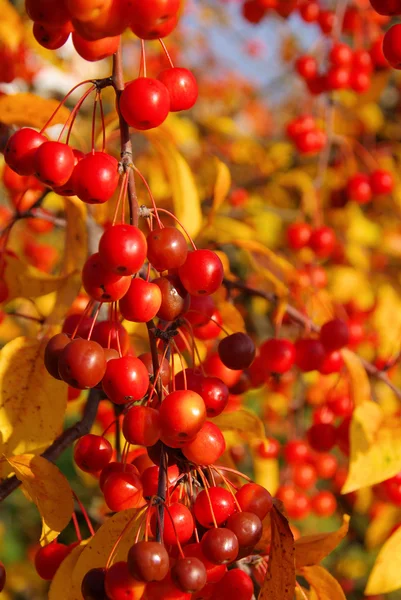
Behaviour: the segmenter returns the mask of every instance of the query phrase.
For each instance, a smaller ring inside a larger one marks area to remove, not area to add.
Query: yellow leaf
[[[246,332],[245,322],[241,314],[237,308],[233,304],[229,302],[222,302],[218,304],[218,309],[222,318],[223,326],[227,330],[231,333],[238,332]]]
[[[317,206],[317,195],[312,177],[304,171],[300,169],[293,169],[287,173],[281,174],[277,177],[276,183],[281,186],[292,189],[295,188],[300,193],[302,204],[302,208],[304,213],[311,215],[315,213]]]
[[[225,200],[230,190],[231,184],[231,176],[230,171],[226,164],[217,158],[215,159],[216,163],[217,173],[213,194],[213,201],[211,209],[208,216],[208,224],[212,223],[216,214],[221,206]]]
[[[222,414],[210,420],[224,431],[237,431],[245,435],[251,439],[257,438],[264,439],[265,437],[265,432],[263,423],[257,415],[249,410],[245,409],[239,409],[239,410]]]
[[[11,95],[5,95],[0,98],[0,122],[9,125],[15,125],[21,127],[28,126],[40,129],[45,125],[47,121],[59,104],[58,100],[48,99],[29,93],[18,93]],[[66,122],[71,112],[63,105],[52,120],[52,125]]]
[[[38,454],[44,451],[61,432],[63,425],[63,420],[67,403],[67,386],[62,382],[55,379],[48,374],[43,361],[46,340],[41,342],[23,337],[19,337],[10,342],[0,352],[0,452],[6,455],[32,453]]]
[[[266,489],[274,496],[276,493],[279,486],[279,465],[277,459],[267,459],[260,457],[258,453],[254,451],[253,455],[254,481]]]
[[[34,298],[48,294],[56,291],[65,285],[69,285],[70,275],[53,276],[43,272],[13,256],[7,256],[4,277],[8,291],[7,301],[11,300],[18,297],[27,298]]]
[[[0,43],[14,51],[17,51],[24,35],[24,29],[21,17],[9,0],[0,0],[0,12],[1,16],[0,25]]]
[[[373,549],[382,545],[388,538],[390,533],[395,526],[401,522],[401,508],[390,504],[383,504],[379,509],[377,514],[369,523],[365,535],[365,544],[368,549]]]
[[[72,492],[67,479],[56,466],[43,457],[25,454],[7,459],[17,477],[22,483],[23,490],[27,493],[29,497],[36,505],[42,517],[42,533],[40,541],[42,545],[47,545],[57,537],[69,523],[74,507]]]
[[[300,569],[306,566],[315,565],[319,563],[334,550],[345,537],[348,531],[350,518],[348,515],[344,515],[342,525],[337,531],[313,535],[303,536],[295,541],[295,556],[296,568]]]
[[[353,352],[346,348],[342,350],[342,354],[349,376],[351,393],[355,406],[359,406],[364,403],[370,401],[371,397],[371,388],[369,379],[359,357]]]
[[[340,493],[346,494],[364,487],[374,485],[396,475],[401,469],[401,428],[397,422],[387,424],[384,420],[384,413],[380,406],[369,400],[357,406],[353,414],[350,431],[350,463],[348,477]]]
[[[212,225],[201,232],[201,237],[219,242],[221,244],[228,243],[232,243],[237,240],[249,240],[255,238],[255,232],[253,228],[246,223],[224,215],[223,214],[219,214],[214,217]]]
[[[183,225],[191,236],[195,237],[200,230],[202,223],[202,216],[199,196],[193,175],[188,164],[169,137],[166,133],[159,130],[148,132],[148,136],[155,146],[163,163],[170,183],[174,206],[174,212],[177,218]]]
[[[366,595],[385,594],[401,588],[401,528],[398,528],[393,534],[385,543],[381,549],[369,578],[365,592]]]
[[[274,505],[271,514],[271,546],[267,573],[259,595],[259,600],[293,600],[295,589],[294,539],[288,521]]]
[[[343,590],[338,582],[327,570],[320,566],[316,565],[315,566],[303,567],[300,571],[302,575],[308,582],[311,586],[315,595],[310,597],[316,600],[346,600]]]
[[[82,594],[79,597],[71,595],[71,590],[70,590],[72,574],[77,562],[85,547],[87,540],[85,540],[73,549],[63,561],[57,571],[51,583],[49,591],[48,600],[59,600],[63,597],[63,600],[82,600]]]
[[[106,521],[89,541],[86,547],[80,555],[73,571],[72,578],[71,600],[81,600],[80,590],[82,579],[91,568],[105,567],[110,554],[116,541],[122,536],[121,541],[118,546],[113,562],[121,560],[126,560],[129,548],[132,546],[136,531],[141,521],[140,517],[141,511],[137,509],[122,510],[106,520]]]

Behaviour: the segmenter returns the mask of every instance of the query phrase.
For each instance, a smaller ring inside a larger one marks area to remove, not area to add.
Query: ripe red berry
[[[294,363],[296,354],[294,344],[288,340],[282,339],[272,338],[265,341],[260,347],[260,355],[262,364],[268,373],[277,373],[282,374],[290,370]]]
[[[242,510],[244,511],[253,513],[263,520],[273,507],[273,500],[271,494],[263,487],[255,483],[247,483],[240,488],[236,494],[236,498]]]
[[[131,279],[127,276],[120,276],[105,268],[101,259],[99,253],[95,253],[87,259],[82,272],[82,283],[88,295],[100,302],[113,302],[118,300],[125,296],[131,285]]]
[[[308,245],[309,243],[312,231],[312,227],[306,223],[292,223],[288,228],[286,233],[289,247],[294,250],[298,250]]]
[[[316,77],[318,70],[318,64],[315,58],[311,56],[306,55],[298,58],[295,65],[297,71],[300,76],[307,80]]]
[[[71,32],[71,23],[66,23],[65,25],[57,26],[50,26],[46,24],[34,23],[33,26],[33,35],[37,42],[43,47],[50,50],[55,50],[61,48],[67,41]]]
[[[161,429],[159,412],[152,408],[145,406],[133,406],[124,417],[122,432],[123,431],[124,436],[128,442],[135,445],[150,446],[154,445],[160,438]]]
[[[141,480],[143,488],[143,493],[144,497],[151,497],[156,495],[158,491],[158,485],[159,475],[160,471],[159,466],[153,465],[147,468],[142,472],[141,476]],[[167,486],[172,492],[172,489],[175,484],[176,483],[180,473],[177,465],[172,465],[167,468]]]
[[[176,269],[184,264],[188,253],[187,242],[183,234],[176,227],[164,227],[152,230],[147,237],[147,256],[149,261],[155,269],[161,272],[167,270]]]
[[[109,441],[102,436],[91,434],[87,434],[78,440],[74,448],[74,458],[75,462],[80,469],[86,472],[93,473],[100,471],[110,462],[113,451],[112,447]]]
[[[320,340],[327,352],[331,352],[342,348],[348,344],[349,340],[349,329],[347,323],[341,319],[332,319],[323,325],[320,332]]]
[[[166,508],[164,524],[163,540],[166,545],[177,545],[177,540],[182,544],[188,542],[192,535],[194,530],[194,521],[190,510],[184,504],[176,502]],[[157,518],[156,511],[154,511],[151,518],[151,530],[154,535],[156,531]]]
[[[295,341],[295,349],[296,353],[295,362],[296,366],[302,371],[307,372],[320,369],[323,364],[325,357],[325,351],[324,347],[320,341],[310,338],[303,338]]]
[[[322,517],[327,517],[331,516],[335,513],[337,506],[337,502],[335,496],[329,491],[320,491],[312,498],[311,503],[312,509],[315,514]]]
[[[126,562],[122,561],[115,563],[106,571],[105,580],[105,589],[107,596],[110,600],[139,600],[142,598],[145,588],[145,583],[137,580],[131,576]]]
[[[35,567],[38,574],[43,580],[52,580],[55,574],[60,565],[69,553],[71,549],[67,546],[54,541],[54,542],[40,548],[35,555]]]
[[[34,158],[34,165],[35,173],[39,180],[52,187],[64,185],[71,177],[75,164],[75,158],[72,149],[66,144],[53,141],[46,141],[37,148]]]
[[[125,356],[120,358],[109,360],[105,372],[102,382],[103,388],[109,399],[116,404],[124,404],[142,399],[147,392],[149,381],[148,372],[142,361],[135,357],[131,356]]]
[[[139,476],[139,472],[137,468],[133,464],[129,463],[113,462],[109,462],[102,470],[100,474],[99,481],[99,488],[103,491],[105,483],[109,476],[114,473],[125,473]]]
[[[204,401],[200,395],[190,390],[178,390],[167,395],[160,407],[161,438],[163,442],[172,447],[181,447],[187,442],[193,439],[200,430],[206,419],[206,409]]]
[[[158,80],[162,82],[166,87],[170,96],[170,110],[173,112],[190,109],[196,102],[198,95],[198,88],[196,78],[188,69],[175,67],[163,70],[158,76]]]
[[[308,446],[306,442],[302,440],[290,440],[284,447],[284,456],[286,461],[290,464],[300,464],[305,463],[308,459],[310,455],[310,451]]]
[[[345,67],[340,67],[332,66],[327,73],[327,83],[328,89],[333,90],[348,89],[350,82],[350,71]]]
[[[347,417],[351,416],[354,408],[354,403],[351,397],[347,394],[337,394],[328,398],[327,405],[334,415],[338,417]]]
[[[118,351],[123,355],[127,354],[130,348],[130,341],[128,333],[124,326],[116,320],[116,322],[110,321],[100,321],[96,323],[92,333],[91,339],[97,342],[105,349],[109,348]]]
[[[201,542],[202,550],[206,558],[216,564],[227,564],[232,562],[237,558],[239,547],[238,540],[235,533],[225,528],[211,528],[203,536]]]
[[[312,488],[315,484],[317,480],[317,474],[316,470],[314,466],[306,463],[307,464],[294,465],[292,472],[292,479],[295,485],[303,489],[307,490]]]
[[[111,227],[106,230],[102,236],[99,243],[99,257],[105,268],[119,275],[133,275],[139,271],[143,264],[146,258],[147,248],[146,238],[139,228],[131,225],[119,224]]]
[[[52,337],[48,342],[45,349],[44,362],[47,370],[54,378],[62,380],[58,370],[59,364],[59,359],[61,354],[64,349],[70,342],[70,338],[64,333],[59,333]]]
[[[128,10],[130,10],[130,14],[135,22],[141,22],[147,25],[165,21],[175,16],[180,7],[180,0],[154,0],[144,3],[143,0],[130,0]]]
[[[59,374],[62,379],[71,386],[80,389],[89,389],[98,385],[102,379],[106,369],[106,361],[103,348],[97,342],[76,338],[64,347],[59,357]]]
[[[339,373],[344,366],[344,362],[341,351],[333,351],[328,353],[327,353],[322,364],[319,369],[320,373],[324,375],[328,375],[334,373]]]
[[[208,421],[207,420],[194,439],[183,446],[182,451],[185,457],[190,461],[198,465],[209,465],[215,463],[225,451],[226,446],[224,437],[218,426]]]
[[[129,572],[137,580],[146,582],[159,581],[164,579],[169,571],[169,556],[164,545],[158,542],[152,541],[147,541],[143,540],[134,544],[129,550],[127,560]]]
[[[351,65],[353,58],[353,52],[351,48],[347,44],[343,43],[335,43],[332,48],[329,54],[329,59],[332,64],[336,66],[342,66],[342,67]]]
[[[280,443],[277,439],[270,437],[260,443],[257,448],[258,455],[262,458],[270,459],[279,457],[280,449],[281,448]]]
[[[75,49],[79,55],[87,61],[94,62],[105,58],[111,56],[117,52],[120,41],[120,36],[106,37],[93,41],[86,40],[75,31],[72,34],[72,41]]]
[[[207,580],[207,574],[206,569],[202,561],[195,557],[179,557],[171,570],[172,579],[179,589],[189,593],[194,593],[201,590],[205,587]]]
[[[401,14],[401,4],[400,0],[370,0],[370,4],[371,4],[375,11],[381,15],[388,16],[396,16]]]
[[[370,184],[372,191],[374,195],[385,195],[389,194],[393,191],[394,185],[394,179],[392,175],[389,171],[383,169],[379,169],[371,173],[370,180]]]
[[[122,316],[129,321],[136,322],[146,322],[152,320],[156,315],[160,308],[162,300],[162,294],[160,289],[155,283],[147,282],[138,277],[131,280],[129,286],[128,290],[119,302],[119,306]]]
[[[13,134],[8,141],[4,152],[5,162],[11,169],[20,175],[33,175],[35,171],[34,160],[37,150],[43,143],[47,142],[47,138],[42,134],[30,128],[22,128]]]
[[[233,370],[239,370],[248,368],[254,360],[256,351],[255,346],[250,336],[242,332],[237,332],[226,337],[221,340],[218,347],[218,353],[224,365]]]
[[[127,472],[112,472],[106,479],[103,486],[103,492],[106,503],[110,510],[116,512],[131,508],[135,508],[141,505],[143,501],[142,491],[143,491],[141,480],[135,473],[126,471]]]
[[[314,251],[316,255],[320,257],[325,258],[331,255],[335,247],[336,241],[335,233],[330,227],[323,226],[316,229],[312,232],[310,240],[309,245]]]
[[[397,24],[388,29],[384,36],[383,43],[383,53],[387,60],[393,68],[400,69],[401,67],[401,40],[400,36],[401,30],[401,24]]]
[[[70,16],[67,7],[64,2],[55,4],[52,0],[26,0],[25,5],[26,12],[31,20],[36,22],[45,23],[54,26],[64,25],[70,18]]]
[[[152,282],[160,288],[162,299],[160,307],[157,314],[159,318],[165,321],[173,321],[187,311],[189,306],[190,301],[189,294],[182,284],[180,278],[176,275],[166,275],[153,280]]]
[[[146,130],[157,127],[162,124],[168,115],[170,108],[170,95],[165,85],[156,79],[145,77],[141,77],[127,84],[121,95],[119,104],[122,115],[129,125],[139,130]]]
[[[214,526],[214,519],[218,526],[222,525],[236,510],[236,505],[233,496],[227,489],[214,486],[206,490],[201,491],[196,498],[194,505],[194,515],[198,522],[205,528],[209,528]]]
[[[336,442],[336,429],[334,425],[329,423],[319,423],[311,426],[307,433],[308,441],[312,449],[316,450],[318,452],[328,452],[335,446]]]
[[[91,600],[94,598],[98,598],[104,600],[106,597],[105,586],[105,582],[106,568],[93,568],[86,573],[82,581],[81,588],[81,592],[84,600]]]
[[[185,263],[179,269],[179,276],[184,286],[190,294],[195,296],[200,295],[210,295],[217,291],[222,283],[224,274],[223,266],[220,259],[216,253],[212,251],[204,249],[205,250],[196,250],[188,253]]]
[[[101,204],[107,202],[113,195],[117,188],[119,181],[118,162],[115,158],[104,152],[91,152],[83,157],[75,167],[73,176],[76,195],[83,201],[90,204]]]
[[[370,179],[368,175],[362,173],[358,173],[349,179],[347,186],[347,193],[350,199],[360,204],[366,204],[371,200],[372,196],[372,191]]]
[[[226,408],[229,398],[229,390],[225,383],[220,379],[216,377],[202,377],[200,389],[196,390],[202,397],[205,403],[207,415],[210,418],[219,415]],[[189,384],[189,389],[191,389]]]
[[[238,600],[251,600],[254,593],[254,586],[251,577],[241,569],[237,568],[228,571],[220,581],[215,586],[210,597],[210,600],[220,600],[220,598],[235,598]]]
[[[241,376],[242,371],[230,369],[223,364],[220,358],[218,353],[213,353],[208,356],[204,362],[204,368],[207,375],[220,378],[226,385],[230,388],[237,384]]]

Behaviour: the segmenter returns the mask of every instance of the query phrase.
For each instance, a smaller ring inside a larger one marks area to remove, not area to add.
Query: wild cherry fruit
[[[360,204],[365,204],[371,201],[372,195],[372,189],[370,180],[368,175],[362,173],[358,173],[349,179],[347,186],[347,193],[350,199]]]
[[[176,15],[180,7],[180,0],[154,0],[144,3],[143,0],[131,0],[130,5],[130,13],[135,22],[141,22],[147,25],[167,21]]]
[[[148,388],[149,380],[147,369],[142,362],[138,358],[131,356],[125,356],[120,358],[110,360],[107,364],[102,384],[105,392],[110,400],[116,404],[125,404],[129,402],[140,400],[145,394]]]
[[[188,251],[187,242],[183,234],[175,227],[154,228],[147,236],[147,256],[149,261],[156,270],[160,272],[172,269],[176,269],[183,265],[187,257]]]
[[[164,386],[170,382],[170,366],[169,362],[166,358],[159,354],[158,356],[159,372],[159,376]],[[142,361],[146,368],[150,379],[149,385],[150,389],[154,380],[154,370],[152,357],[151,352],[146,352],[137,357]]]
[[[120,351],[122,355],[127,354],[130,348],[130,339],[127,331],[123,325],[117,321],[116,322],[110,321],[98,321],[94,326],[91,338],[94,341],[98,342],[105,350],[109,348],[113,350]],[[90,324],[92,324],[92,320],[89,318]]]
[[[99,481],[99,487],[103,492],[105,482],[109,476],[113,473],[126,473],[135,475],[139,475],[139,471],[136,466],[130,463],[113,462],[109,462],[102,470],[100,474]]]
[[[401,46],[400,42],[401,24],[394,24],[391,28],[387,30],[384,36],[383,43],[383,53],[387,60],[393,68],[400,69],[401,67]]]
[[[228,519],[226,524],[226,528],[234,532],[238,540],[239,548],[253,548],[258,543],[262,536],[263,530],[262,520],[255,514],[251,512],[242,511],[233,513]]]
[[[150,25],[147,25],[142,22],[135,22],[135,21],[131,23],[131,29],[136,36],[142,39],[148,40],[152,40],[164,38],[168,35],[176,28],[178,21],[177,14],[171,17],[158,23],[154,23]]]
[[[84,600],[107,600],[105,588],[105,584],[106,568],[94,568],[86,573],[82,581],[81,588],[81,592]]]
[[[55,541],[40,548],[35,555],[35,567],[38,574],[43,580],[51,580],[62,562],[70,552],[70,547]]]
[[[288,227],[287,232],[287,239],[289,247],[294,250],[299,250],[303,248],[308,245],[312,232],[312,228],[309,224],[305,223],[294,223]]]
[[[174,112],[191,109],[196,102],[198,95],[198,88],[195,76],[188,69],[175,67],[163,70],[158,76],[158,80],[162,82],[166,87],[170,96],[170,110]]]
[[[189,294],[182,284],[180,278],[176,275],[166,275],[153,280],[152,283],[156,285],[160,288],[162,299],[157,315],[161,319],[167,321],[173,321],[188,310],[190,301]]]
[[[375,11],[381,15],[388,16],[396,16],[401,14],[401,4],[400,0],[370,0],[370,4],[371,4]]]
[[[67,41],[70,36],[71,30],[71,23],[66,23],[65,25],[57,27],[51,27],[45,24],[38,23],[34,23],[33,28],[33,35],[36,40],[41,46],[50,50],[55,50],[61,48]]]
[[[137,580],[131,576],[126,562],[122,561],[115,563],[106,571],[105,582],[105,589],[107,596],[110,600],[139,600],[142,598],[145,588],[145,583]]]
[[[240,379],[243,370],[236,370],[230,369],[224,365],[220,358],[218,353],[213,353],[208,356],[204,362],[204,369],[207,375],[220,378],[226,385],[230,388],[237,384]]]
[[[378,169],[371,173],[370,178],[370,184],[373,194],[378,195],[385,195],[389,194],[393,191],[394,185],[394,179],[391,172],[387,171],[383,169]]]
[[[203,589],[207,582],[207,571],[202,561],[195,557],[179,557],[171,570],[172,581],[177,585],[177,587],[188,593],[194,593]]]
[[[332,253],[335,247],[336,239],[334,231],[330,227],[323,226],[316,229],[312,232],[310,240],[309,245],[314,251],[316,255],[322,258],[329,257]]]
[[[150,407],[144,406],[133,406],[124,417],[122,430],[125,438],[128,442],[135,445],[150,446],[154,445],[160,438],[161,428],[159,411]]]
[[[288,464],[301,464],[307,461],[310,455],[310,451],[307,443],[303,440],[290,440],[284,447],[284,457]]]
[[[210,295],[217,291],[222,283],[224,274],[223,266],[220,259],[216,253],[212,251],[204,249],[205,250],[196,250],[188,253],[186,261],[179,269],[179,276],[184,286],[191,295]]]
[[[149,497],[157,495],[159,474],[160,472],[159,466],[154,465],[145,469],[141,474],[141,480],[143,487],[143,493],[144,497]],[[177,465],[172,465],[167,468],[167,484],[168,488],[172,488],[177,481],[180,473]]]
[[[34,159],[34,167],[37,178],[45,184],[52,187],[64,185],[71,177],[75,163],[75,158],[72,149],[66,144],[54,141],[46,141],[37,148]]]
[[[190,540],[194,530],[194,521],[190,510],[182,503],[176,502],[166,507],[163,536],[163,540],[166,545],[171,545],[175,546],[179,543],[184,544]],[[151,518],[151,527],[152,533],[156,533],[156,525],[158,521],[156,511],[154,511]]]
[[[45,366],[48,372],[55,378],[62,380],[58,370],[59,360],[60,356],[65,346],[70,343],[70,338],[64,333],[59,333],[52,337],[48,342],[45,349],[44,360]]]
[[[135,473],[126,471],[127,472],[115,472],[110,474],[106,479],[104,483],[103,490],[105,501],[110,510],[117,512],[131,508],[135,508],[141,505],[143,501],[143,490],[141,480]]]
[[[170,108],[170,98],[169,93],[165,85],[156,79],[145,77],[141,77],[128,83],[121,95],[119,105],[122,115],[131,127],[140,130],[146,130],[157,127],[162,124],[168,115]]]
[[[101,259],[99,253],[95,253],[87,259],[82,272],[82,282],[85,290],[91,298],[100,302],[113,302],[122,298],[128,292],[131,282],[130,276],[120,276],[105,268]]]
[[[34,162],[37,149],[44,143],[47,142],[47,138],[42,134],[30,128],[22,128],[13,134],[8,141],[4,152],[5,162],[14,171],[20,175],[33,175],[35,171]]]
[[[222,598],[236,598],[236,600],[251,600],[254,593],[254,586],[251,577],[241,569],[237,568],[228,571],[220,581],[216,585],[213,590],[210,600],[219,600]]]
[[[316,450],[318,452],[328,452],[335,446],[336,442],[336,429],[334,425],[329,423],[319,423],[311,426],[307,433],[308,441],[312,449]]]
[[[72,32],[72,41],[75,49],[79,55],[87,61],[94,62],[105,58],[111,56],[117,52],[120,40],[120,36],[108,37],[93,41],[86,40],[76,32]]]
[[[295,358],[295,363],[300,370],[304,372],[307,372],[320,369],[323,364],[325,357],[325,350],[323,344],[318,340],[310,338],[304,338],[296,341],[295,346],[296,355]]]
[[[119,224],[108,228],[102,236],[99,243],[99,257],[105,268],[119,275],[133,275],[139,271],[145,261],[147,250],[146,238],[139,228],[131,225]]]
[[[50,0],[26,0],[25,5],[26,12],[32,21],[43,22],[53,26],[57,26],[65,24],[70,18],[70,16],[67,7],[64,2],[55,4]]]
[[[235,370],[239,370],[248,368],[254,360],[256,351],[255,346],[250,336],[242,332],[237,332],[226,337],[221,340],[218,347],[218,352],[223,364],[229,368]]]
[[[260,347],[260,355],[261,363],[268,373],[276,373],[283,374],[290,370],[294,363],[296,354],[294,344],[288,340],[284,339],[271,338],[271,339],[265,341]]]
[[[209,465],[215,463],[225,451],[226,446],[224,437],[218,426],[211,422],[206,421],[194,439],[183,446],[182,451],[185,457],[190,461],[198,465]]]
[[[218,526],[223,524],[236,510],[236,505],[232,494],[227,490],[221,487],[213,486],[206,490],[201,491],[196,498],[194,505],[194,514],[196,519],[204,528],[213,528],[215,521]]]
[[[155,317],[159,310],[162,302],[162,294],[160,289],[155,283],[148,282],[138,277],[131,280],[128,290],[119,302],[119,307],[122,315],[126,320],[134,322],[146,322],[151,320]]]
[[[225,383],[220,379],[216,377],[203,377],[200,388],[196,390],[202,397],[205,403],[207,415],[210,418],[221,414],[227,405],[229,398],[229,390]],[[189,384],[189,389],[191,389]]]
[[[312,511],[317,515],[323,517],[328,517],[332,516],[335,512],[337,507],[337,502],[335,496],[329,491],[319,491],[311,500]]]
[[[110,462],[113,451],[112,447],[109,441],[102,436],[91,434],[87,434],[79,439],[74,448],[74,458],[75,462],[80,469],[86,472],[95,473],[103,469]]]
[[[207,559],[216,564],[227,564],[233,562],[236,558],[238,554],[239,546],[238,540],[234,532],[225,528],[211,528],[203,536],[201,542],[203,553]]]
[[[169,446],[176,447],[180,447],[193,439],[200,430],[206,419],[206,409],[204,401],[200,395],[190,390],[178,390],[167,395],[161,404],[159,412],[160,414],[161,436],[162,441]]]
[[[248,512],[252,513],[258,516],[260,520],[264,519],[266,515],[270,512],[273,506],[273,500],[271,494],[263,487],[255,483],[247,483],[240,488],[236,494],[236,498],[242,510]]]
[[[330,352],[341,349],[349,343],[349,329],[347,323],[341,319],[334,319],[327,322],[322,326],[320,333],[320,340],[326,351]]]
[[[106,361],[103,348],[96,342],[77,338],[69,342],[62,351],[59,358],[59,373],[62,379],[71,386],[80,389],[89,389],[95,387],[101,381],[106,370]]]
[[[119,181],[118,162],[115,158],[108,154],[103,152],[93,152],[84,156],[75,167],[73,176],[75,184],[75,194],[83,201],[90,204],[101,204],[107,202],[113,195],[117,188]]]
[[[169,572],[169,556],[165,546],[161,543],[153,541],[147,541],[143,540],[134,544],[129,551],[127,561],[130,574],[137,580],[146,582],[159,581],[163,580]]]

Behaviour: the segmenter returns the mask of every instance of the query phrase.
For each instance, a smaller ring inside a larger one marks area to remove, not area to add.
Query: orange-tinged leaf
[[[63,600],[81,600],[82,596],[77,597],[72,595],[70,590],[72,574],[77,562],[87,543],[87,539],[73,549],[63,561],[57,571],[51,583],[48,598],[50,600],[59,600],[63,597]]]
[[[216,164],[217,174],[213,194],[213,201],[211,209],[208,216],[208,224],[212,223],[215,215],[225,200],[229,192],[231,185],[231,176],[230,171],[227,165],[223,162],[216,158]]]
[[[252,440],[256,437],[261,439],[265,439],[265,432],[263,423],[257,415],[251,411],[246,409],[241,409],[231,412],[225,412],[210,420],[214,423],[223,431],[236,431],[247,436]]]
[[[304,536],[295,541],[295,556],[296,568],[300,569],[306,566],[311,566],[319,563],[334,550],[345,537],[348,532],[350,517],[344,514],[342,526],[337,530],[333,532]]]
[[[47,121],[59,104],[57,100],[44,98],[30,93],[18,93],[11,95],[5,95],[0,98],[0,122],[9,125],[15,125],[21,127],[28,126],[40,129],[45,125]],[[52,125],[56,124],[65,123],[69,116],[70,112],[65,106],[62,106],[52,121]]]
[[[132,546],[136,531],[141,521],[140,517],[142,513],[140,509],[131,509],[121,511],[106,520],[106,521],[89,541],[87,545],[79,557],[72,575],[71,600],[81,600],[80,594],[81,582],[86,573],[92,568],[105,567],[110,554],[116,542],[121,536],[121,540],[114,555],[113,562],[126,559],[129,548]]]
[[[274,506],[271,512],[271,546],[267,573],[259,595],[259,600],[293,600],[294,596],[296,579],[295,578],[294,539],[288,521],[280,511]]]
[[[359,357],[353,352],[345,348],[342,350],[342,354],[349,376],[351,393],[355,406],[358,406],[365,402],[371,401],[371,388],[368,376],[363,366]]]
[[[381,549],[369,578],[365,592],[366,595],[385,594],[401,588],[401,528],[398,528],[393,534],[385,543]]]
[[[350,430],[350,461],[348,477],[341,491],[344,494],[369,486],[374,485],[396,475],[401,469],[401,426],[396,422],[392,424],[386,424],[382,407],[370,401],[361,404],[354,409]]]
[[[231,333],[240,332],[246,332],[246,328],[243,316],[233,303],[224,301],[217,304],[218,309],[222,318],[224,328]]]
[[[23,337],[19,337],[8,343],[0,352],[0,452],[9,457],[14,454],[24,454],[28,453],[39,454],[45,450],[62,431],[63,421],[67,403],[67,387],[65,383],[57,380],[50,376],[43,363],[44,351],[47,340],[39,341]],[[5,472],[0,468],[0,477]]]
[[[28,496],[36,505],[42,518],[42,531],[40,543],[46,545],[53,541],[69,523],[74,507],[72,492],[67,479],[55,465],[43,457],[28,454],[24,454],[7,459],[15,475],[22,483],[22,487]]]
[[[368,549],[378,548],[380,546],[388,539],[390,533],[396,525],[400,523],[401,519],[401,508],[390,504],[383,504],[379,509],[377,514],[370,521],[365,534],[365,544]]]
[[[311,587],[311,600],[337,600],[346,600],[343,590],[337,580],[325,569],[318,565],[315,566],[303,567],[300,571],[303,577],[307,580]]]

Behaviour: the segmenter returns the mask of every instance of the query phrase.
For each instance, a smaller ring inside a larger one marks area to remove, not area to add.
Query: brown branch
[[[228,289],[235,289],[243,291],[246,295],[264,298],[265,299],[272,303],[278,303],[279,297],[274,293],[255,289],[248,286],[240,281],[233,281],[228,279],[224,279],[223,284]],[[366,372],[371,376],[381,381],[390,388],[399,399],[401,399],[401,389],[394,385],[385,373],[371,363],[360,357],[359,358]],[[315,333],[320,333],[320,327],[314,323],[311,319],[292,306],[288,304],[285,311],[286,313],[292,321],[302,326]]]
[[[66,430],[40,455],[51,462],[55,462],[64,452],[69,447],[78,439],[90,432],[96,417],[99,402],[102,396],[102,392],[93,388],[89,394],[82,419]],[[0,502],[10,495],[16,489],[22,484],[14,475],[0,484]]]

